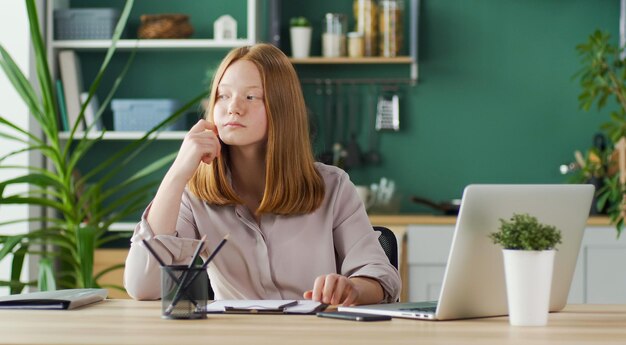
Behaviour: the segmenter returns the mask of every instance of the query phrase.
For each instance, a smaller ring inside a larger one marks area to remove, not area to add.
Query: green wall
[[[592,136],[608,114],[578,110],[577,96],[580,89],[573,75],[581,67],[575,48],[597,27],[610,32],[616,43],[618,35],[619,0],[421,0],[419,38],[419,81],[416,86],[402,89],[401,131],[380,133],[378,146],[383,158],[382,164],[351,170],[350,174],[356,183],[367,184],[378,181],[382,175],[395,180],[403,196],[402,212],[428,211],[412,204],[406,199],[412,194],[439,200],[460,197],[464,186],[470,183],[560,183],[566,179],[558,173],[558,165],[572,161],[574,150],[590,147]],[[190,97],[206,86],[206,70],[214,67],[225,51],[184,53],[174,52],[158,54],[141,52],[121,91],[127,97]],[[324,75],[341,77],[408,76],[407,66],[364,66],[325,65],[321,66],[296,66],[302,78]],[[293,15],[305,15],[318,26],[324,13],[331,11],[351,13],[352,1],[283,1],[283,25]],[[367,114],[363,109],[377,90],[361,86],[360,141],[362,148],[368,145]],[[323,113],[323,101],[316,93],[316,85],[304,85],[307,102],[314,116]],[[82,61],[93,71],[100,61],[98,54],[85,53]],[[326,149],[318,136],[315,150]],[[313,53],[319,54],[319,41],[314,41]],[[166,146],[175,151],[180,143],[174,142]],[[267,1],[262,0],[259,6],[265,14]],[[262,19],[262,33],[268,24]],[[283,40],[288,41],[285,26]],[[289,53],[289,43],[283,47]]]
[[[606,110],[601,115],[596,111],[585,112],[578,109],[577,97],[580,89],[574,75],[581,66],[575,48],[596,28],[608,31],[617,43],[619,1],[557,0],[422,0],[419,31],[419,84],[406,90],[401,117],[402,131],[381,133],[378,145],[384,159],[383,164],[359,169],[350,173],[358,183],[372,183],[385,176],[396,181],[404,198],[402,212],[418,212],[426,210],[406,201],[409,196],[418,195],[441,201],[460,197],[464,186],[470,183],[560,183],[566,180],[558,171],[558,165],[572,161],[574,150],[588,148],[599,124],[607,119]],[[301,13],[314,13],[313,5],[300,1]]]

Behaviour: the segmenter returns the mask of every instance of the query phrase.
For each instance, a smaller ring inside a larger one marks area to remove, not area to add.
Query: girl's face
[[[219,133],[220,138],[226,145],[245,146],[264,144],[266,140],[267,130],[267,119],[264,101],[264,92],[259,71],[251,61],[239,60],[227,68],[218,86],[214,110],[214,121]]]

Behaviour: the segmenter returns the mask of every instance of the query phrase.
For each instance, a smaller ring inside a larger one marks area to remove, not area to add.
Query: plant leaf
[[[95,282],[93,279],[93,268],[96,238],[97,229],[89,225],[82,226],[77,229],[76,236],[77,250],[81,265],[80,270],[82,280],[81,285],[86,288],[95,287]]]
[[[54,272],[53,265],[51,260],[47,258],[43,258],[39,260],[38,287],[39,291],[52,291],[56,290],[56,285]]]
[[[11,268],[11,281],[18,283],[20,283],[20,280],[24,262],[25,256],[27,252],[27,247],[21,247],[13,253],[13,258]],[[11,286],[10,290],[10,294],[19,294],[23,289],[24,285],[19,286],[21,285],[17,285]]]

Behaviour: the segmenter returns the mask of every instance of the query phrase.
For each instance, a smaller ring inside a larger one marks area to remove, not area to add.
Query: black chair
[[[380,233],[378,239],[390,262],[398,270],[398,249],[397,240],[395,234],[389,229],[385,227],[379,226],[375,226],[372,228]]]

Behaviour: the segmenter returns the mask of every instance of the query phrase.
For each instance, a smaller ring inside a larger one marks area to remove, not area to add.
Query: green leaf
[[[9,236],[4,240],[4,244],[2,248],[0,250],[0,260],[4,259],[8,254],[12,253],[14,248],[19,244],[20,244],[25,235],[12,235],[14,236]]]
[[[77,249],[78,255],[81,263],[81,267],[80,271],[82,280],[81,283],[82,287],[90,288],[95,286],[95,282],[93,279],[93,267],[97,229],[92,226],[86,225],[88,226],[82,226],[77,229],[76,237]]]
[[[41,121],[42,129],[48,135],[48,139],[53,141],[58,142],[58,133],[57,120],[59,117],[57,113],[57,104],[54,95],[54,87],[51,79],[51,75],[48,66],[47,55],[39,24],[39,20],[36,8],[35,0],[27,0],[26,3],[29,20],[31,37],[31,42],[34,49],[35,64],[40,87],[40,91],[42,95],[43,111]]]
[[[20,282],[21,275],[24,261],[27,251],[27,247],[21,247],[13,253],[13,259],[11,267],[11,281]],[[22,292],[23,286],[17,285],[10,288],[10,294],[18,294]]]
[[[306,17],[300,16],[298,17],[294,17],[290,19],[290,26],[293,27],[306,27],[310,26],[310,23]]]
[[[527,214],[515,214],[508,220],[500,219],[501,225],[498,232],[491,233],[489,236],[495,244],[500,244],[504,249],[523,250],[532,250],[537,251],[554,249],[557,244],[561,243],[561,232],[553,226],[542,224],[534,217]]]
[[[39,259],[39,263],[38,286],[39,291],[53,291],[57,289],[52,261],[46,258]]]

